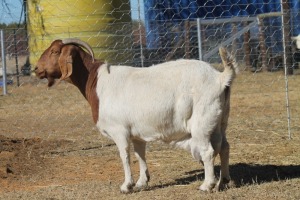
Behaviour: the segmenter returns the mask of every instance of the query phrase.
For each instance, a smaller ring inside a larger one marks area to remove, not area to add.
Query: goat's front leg
[[[146,142],[138,140],[133,140],[134,151],[139,163],[140,171],[140,176],[136,184],[137,189],[138,188],[142,188],[147,186],[150,179],[149,171],[148,170],[146,160],[145,158]]]
[[[131,172],[130,165],[129,143],[129,139],[125,136],[127,135],[122,135],[122,133],[120,133],[117,138],[114,138],[114,140],[119,150],[119,151],[123,166],[125,175],[125,180],[123,184],[121,186],[121,192],[125,193],[129,193],[131,191],[134,184],[134,183]]]

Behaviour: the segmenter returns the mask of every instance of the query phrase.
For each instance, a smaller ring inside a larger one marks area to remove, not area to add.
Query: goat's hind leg
[[[205,177],[203,184],[199,187],[200,190],[205,191],[210,191],[215,187],[216,183],[216,181],[214,173],[214,165],[215,153],[213,148],[209,139],[203,137],[201,138],[196,138],[198,139],[193,138],[192,140],[191,150],[193,157],[204,165],[204,169]]]
[[[135,186],[138,188],[142,188],[147,186],[150,179],[150,177],[147,165],[145,156],[146,146],[146,142],[144,141],[137,140],[133,140],[134,151],[139,163],[140,171],[140,176]]]
[[[230,148],[229,144],[226,139],[226,137],[225,136],[222,140],[222,142],[220,154],[221,167],[220,174],[220,178],[216,187],[217,190],[223,190],[230,181],[229,166],[229,154]]]

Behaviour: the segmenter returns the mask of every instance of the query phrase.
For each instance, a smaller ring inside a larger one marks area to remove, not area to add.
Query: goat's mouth
[[[36,76],[41,79],[47,78],[46,77],[46,72],[44,70],[40,70],[37,68],[36,67],[34,71],[36,75]]]
[[[52,77],[48,75],[46,71],[42,70],[44,71],[38,71],[38,69],[36,69],[35,72],[36,76],[40,79],[42,79],[46,78],[48,81],[48,87],[49,87],[53,86],[55,82],[55,78]]]
[[[42,79],[46,78],[48,81],[48,87],[50,87],[54,85],[55,81],[55,77],[50,76],[52,75],[47,74],[47,72],[42,72],[40,76],[38,77],[41,79]]]
[[[45,72],[38,72],[40,73],[36,73],[36,75],[39,79],[43,79],[48,77],[46,75]]]

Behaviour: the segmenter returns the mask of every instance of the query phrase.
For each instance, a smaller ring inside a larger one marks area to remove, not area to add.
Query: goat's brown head
[[[65,39],[63,40],[57,40],[53,41],[51,45],[43,52],[40,58],[37,63],[35,70],[35,75],[41,79],[46,78],[48,79],[48,86],[50,87],[55,84],[55,79],[64,80],[68,79],[72,73],[73,69],[73,61],[74,57],[78,52],[78,46],[81,46],[88,50],[94,61],[94,54],[90,46],[86,43],[80,40],[76,39]],[[75,44],[73,45],[67,45],[69,44]]]

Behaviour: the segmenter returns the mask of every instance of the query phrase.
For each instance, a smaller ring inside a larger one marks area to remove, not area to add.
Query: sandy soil
[[[238,77],[233,86],[232,93],[232,107],[227,134],[231,146],[230,169],[232,180],[232,187],[222,192],[204,193],[197,190],[203,180],[203,167],[192,159],[189,153],[158,142],[150,143],[147,148],[147,157],[151,178],[148,188],[125,195],[119,192],[119,186],[123,181],[123,171],[117,149],[113,142],[102,136],[95,128],[92,120],[89,106],[77,89],[66,83],[62,83],[55,88],[47,89],[45,82],[37,80],[33,77],[21,77],[21,87],[14,85],[9,86],[9,95],[0,97],[0,199],[154,199],[300,199],[300,95],[299,91],[300,79],[298,74],[289,78],[289,84],[290,109],[292,114],[291,129],[293,140],[288,140],[284,77],[281,72],[252,74],[248,72],[243,72]],[[138,176],[138,162],[132,155],[132,167],[135,180]],[[216,159],[216,172],[219,172],[219,159]]]

